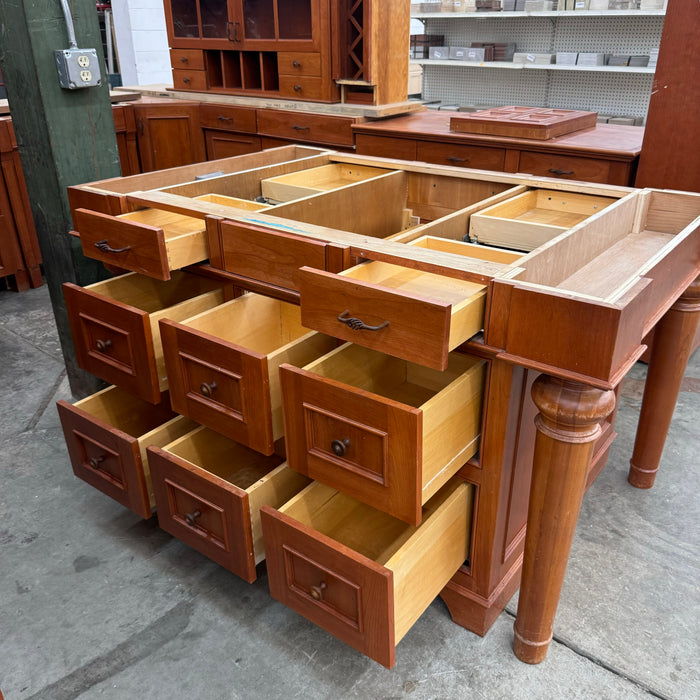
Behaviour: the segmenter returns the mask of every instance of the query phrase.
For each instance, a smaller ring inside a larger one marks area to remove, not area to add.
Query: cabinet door
[[[164,4],[169,42],[171,48],[226,48],[230,46],[230,42],[233,37],[232,31],[233,27],[229,11],[229,2],[225,0],[200,0],[196,3],[192,0],[166,0]]]
[[[198,103],[184,102],[179,104],[157,105],[139,105],[134,107],[137,126],[138,145],[143,172],[164,169],[206,160],[204,140],[200,126]]]
[[[22,265],[22,259],[17,240],[16,231],[10,207],[10,203],[2,176],[2,172],[0,170],[0,277],[11,275],[18,271]]]
[[[299,50],[310,51],[319,49],[320,36],[327,34],[329,12],[327,0],[230,0],[231,26],[230,34],[234,44],[245,50],[275,50],[280,51]]]
[[[207,159],[213,160],[260,151],[261,149],[261,140],[259,136],[248,134],[237,134],[224,131],[208,129],[203,130],[205,136]]]

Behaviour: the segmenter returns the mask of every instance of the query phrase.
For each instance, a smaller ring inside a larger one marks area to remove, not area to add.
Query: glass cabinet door
[[[229,24],[229,8],[227,0],[169,0],[172,17],[173,34],[176,39],[219,39],[228,40]]]
[[[238,8],[238,17],[231,17],[236,25],[234,36],[248,47],[258,49],[272,48],[269,44],[273,42],[303,42],[310,45],[313,40],[314,15],[320,10],[318,0],[231,0],[232,4]],[[232,14],[236,16],[236,11],[232,7]]]

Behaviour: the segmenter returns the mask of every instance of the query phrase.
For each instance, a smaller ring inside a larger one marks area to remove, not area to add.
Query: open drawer
[[[155,407],[113,385],[72,405],[64,401],[56,402],[74,474],[143,518],[149,518],[154,504],[146,451],[148,445],[164,445],[193,429],[194,425],[189,419],[173,414],[166,394]]]
[[[473,486],[455,478],[425,505],[420,527],[410,526],[328,487],[316,481],[279,509],[262,507],[262,519],[271,595],[330,633],[388,668],[395,663],[395,647],[469,555]]]
[[[471,239],[487,244],[526,251],[534,249],[615,202],[615,198],[561,191],[540,189],[533,189],[474,213],[471,217],[469,234]]]
[[[205,260],[209,257],[205,221],[201,218],[196,218],[158,209],[143,209],[115,216],[78,208],[74,213],[74,225],[79,233],[84,256],[161,280],[170,280],[171,271]]]
[[[340,188],[358,181],[370,179],[391,172],[390,170],[360,165],[337,163],[333,163],[303,171],[276,176],[262,180],[261,184],[263,196],[274,203],[286,202],[318,193]]]
[[[148,450],[159,524],[165,530],[249,583],[256,579],[255,565],[265,558],[259,512],[262,505],[279,507],[308,485],[308,479],[286,467],[283,458],[276,455],[264,456],[205,427],[198,428],[163,447],[153,447]]]
[[[486,344],[500,349],[508,360],[543,371],[568,370],[584,382],[603,387],[615,386],[643,352],[643,339],[669,307],[697,276],[700,257],[700,194],[650,190],[633,192],[609,206],[603,215],[590,218],[521,259],[507,274],[493,279],[490,322],[485,335]]]
[[[175,410],[203,424],[264,454],[273,454],[275,441],[283,436],[282,406],[278,367],[283,363],[303,366],[333,349],[338,344],[334,339],[302,327],[299,306],[256,294],[249,293],[179,323],[171,320],[161,320],[160,327],[172,405]]]
[[[478,449],[486,361],[469,355],[452,352],[445,372],[439,372],[352,344],[345,344],[302,369],[286,365],[280,367],[287,455],[290,467],[409,523],[420,523],[422,505],[448,481]]]
[[[453,278],[381,261],[371,261],[336,274],[306,267],[299,270],[302,323],[307,327],[413,362],[441,370],[447,367],[449,353],[483,328],[486,296],[486,285]]]
[[[158,322],[162,317],[180,321],[223,302],[224,290],[219,283],[193,274],[177,271],[169,282],[161,282],[133,273],[99,282],[83,288],[68,282],[62,285],[78,364],[85,370],[152,403],[159,403],[161,392],[168,388]]]

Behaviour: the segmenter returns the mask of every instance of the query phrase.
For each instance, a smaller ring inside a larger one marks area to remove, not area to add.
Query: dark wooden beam
[[[109,276],[100,264],[83,257],[78,241],[69,235],[72,225],[66,190],[67,186],[121,175],[104,62],[101,58],[102,87],[70,90],[60,88],[53,50],[69,48],[68,32],[59,0],[36,0],[32,2],[0,2],[0,67],[4,77],[15,132],[44,264],[44,268],[72,392],[79,397],[95,391],[99,384],[95,378],[79,369],[76,362],[61,286],[66,280],[85,285]],[[101,57],[102,47],[97,14],[94,0],[69,0],[73,15],[77,43],[80,48],[95,48]]]

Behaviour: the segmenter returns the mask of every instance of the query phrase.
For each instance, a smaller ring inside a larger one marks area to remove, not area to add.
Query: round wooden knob
[[[311,596],[317,601],[321,601],[323,598],[323,593],[327,587],[326,582],[322,582],[317,586],[311,586],[310,591]]]
[[[350,446],[350,440],[346,438],[347,439],[339,440],[337,439],[332,441],[331,448],[334,454],[340,457],[343,457]]]
[[[201,510],[196,510],[192,513],[188,513],[184,515],[184,519],[187,524],[191,526],[195,524],[196,519],[201,516]]]

